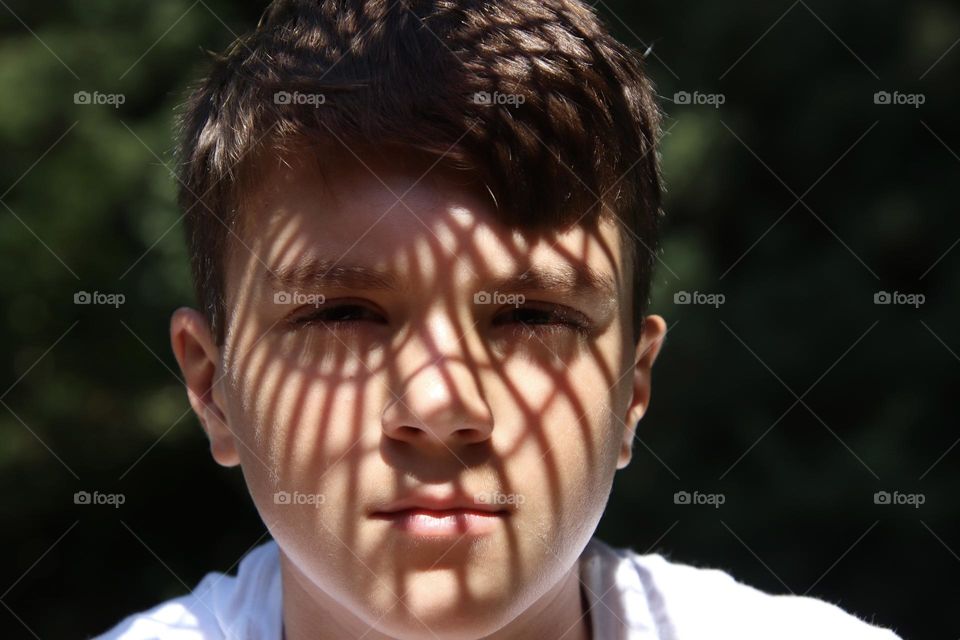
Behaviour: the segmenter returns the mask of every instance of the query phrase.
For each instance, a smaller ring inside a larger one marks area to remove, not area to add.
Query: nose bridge
[[[447,309],[434,308],[424,313],[418,322],[413,323],[404,343],[394,352],[389,381],[392,393],[389,404],[383,416],[384,428],[390,436],[446,440],[454,438],[476,442],[488,436],[492,428],[492,417],[483,392],[470,347],[473,342],[471,324],[463,324]]]

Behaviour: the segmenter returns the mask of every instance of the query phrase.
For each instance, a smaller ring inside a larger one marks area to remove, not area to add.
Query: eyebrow
[[[340,264],[336,261],[323,259],[320,259],[278,268],[268,272],[267,280],[274,289],[288,291],[314,291],[324,289],[377,290],[396,291],[405,289],[394,274],[361,265]]]
[[[308,262],[277,268],[267,273],[267,281],[277,291],[302,291],[338,290],[409,292],[411,282],[391,272],[356,264],[341,264],[334,260],[316,259]],[[495,276],[481,283],[478,289],[509,293],[541,291],[558,293],[562,295],[599,297],[604,302],[616,300],[617,289],[611,277],[587,265],[583,265],[575,268],[567,263],[558,265],[531,266],[522,273],[502,276]]]
[[[609,276],[586,265],[576,268],[567,264],[545,266],[532,266],[521,274],[492,278],[485,286],[499,292],[550,291],[572,296],[598,296],[605,301],[616,298],[616,286]]]

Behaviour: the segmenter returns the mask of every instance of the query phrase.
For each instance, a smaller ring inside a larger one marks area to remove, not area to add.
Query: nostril
[[[394,428],[391,433],[391,437],[394,439],[411,443],[433,439],[444,440],[439,434],[434,434],[430,430],[407,425],[402,425]],[[471,427],[461,427],[449,432],[447,438],[448,442],[457,442],[463,444],[470,444],[482,441],[486,438],[484,430]]]
[[[413,438],[417,438],[423,435],[423,431],[415,427],[407,426],[399,426],[396,431],[396,435],[402,438],[406,439]]]
[[[454,436],[462,442],[473,443],[486,439],[486,437],[482,430],[474,428],[463,428],[455,431]]]

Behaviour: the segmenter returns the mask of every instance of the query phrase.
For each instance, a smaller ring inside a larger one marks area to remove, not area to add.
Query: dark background
[[[656,370],[652,407],[641,425],[632,466],[621,474],[598,534],[608,542],[728,571],[763,590],[817,595],[911,638],[952,638],[960,635],[956,611],[960,537],[953,509],[960,457],[955,406],[960,369],[958,238],[960,9],[954,1],[638,3],[623,1],[596,4],[618,36],[642,52],[653,44],[649,67],[668,115],[663,150],[667,216],[653,308],[671,328]],[[220,50],[255,23],[265,3],[218,0],[136,2],[0,0],[0,481],[3,487],[0,634],[5,638],[77,638],[101,632],[128,614],[185,592],[209,570],[226,570],[265,534],[237,471],[215,466],[177,376],[166,332],[171,309],[191,301],[185,249],[169,171],[173,111],[204,62],[204,50]],[[118,308],[72,304],[76,291],[123,293],[127,302]],[[122,507],[75,505],[75,491],[122,492]],[[123,93],[124,105],[77,105],[74,92]],[[923,495],[922,506],[874,504],[877,490]],[[723,506],[674,504],[677,491],[724,495]],[[878,291],[925,295],[921,306],[874,304]],[[675,293],[723,294],[721,306],[675,304]],[[874,103],[877,91],[923,95],[924,105]],[[722,95],[723,104],[674,104],[680,92]]]

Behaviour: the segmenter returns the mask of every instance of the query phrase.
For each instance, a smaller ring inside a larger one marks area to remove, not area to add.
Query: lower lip
[[[395,528],[414,536],[424,538],[457,538],[470,535],[481,535],[493,532],[506,516],[506,512],[491,512],[461,509],[438,511],[423,509],[410,509],[397,512],[376,514],[376,517],[389,520]]]

